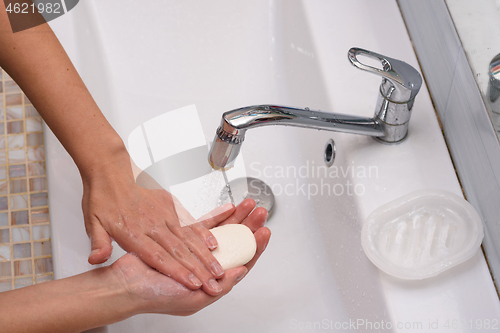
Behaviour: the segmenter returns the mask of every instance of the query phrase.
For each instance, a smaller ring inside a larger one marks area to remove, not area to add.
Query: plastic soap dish
[[[474,255],[483,240],[483,225],[478,213],[466,200],[452,193],[441,190],[420,190],[404,196],[380,207],[370,214],[363,226],[361,239],[363,248],[369,259],[380,269],[389,274],[402,279],[422,279],[434,276],[452,267],[465,261]]]

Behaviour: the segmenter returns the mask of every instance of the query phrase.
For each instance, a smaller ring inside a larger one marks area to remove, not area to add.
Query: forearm
[[[13,333],[24,332],[34,333],[39,332],[77,332],[123,320],[135,313],[131,299],[119,277],[110,267],[101,268],[68,278],[44,283],[7,292],[0,293],[0,331]]]
[[[164,190],[147,190],[136,185],[130,158],[122,140],[102,114],[50,27],[46,24],[16,33],[11,32],[4,6],[0,1],[0,64],[20,86],[78,166],[83,182],[83,194],[82,205],[86,230],[91,240],[92,251],[88,259],[91,264],[104,263],[111,255],[112,250],[111,241],[112,237],[125,251],[135,253],[149,265],[193,290],[203,287],[206,292],[216,295],[221,291],[215,280],[224,273],[207,247],[210,232],[200,228],[196,231],[181,229],[179,220],[172,196]]]
[[[64,50],[48,25],[44,24],[18,33],[12,34],[3,2],[0,6],[0,46],[0,64],[20,86],[54,133],[73,158],[84,178],[93,176],[95,170],[101,168],[104,162],[112,163],[118,161],[122,163],[128,163],[127,172],[131,172],[128,156],[122,140],[107,121],[99,109]]]

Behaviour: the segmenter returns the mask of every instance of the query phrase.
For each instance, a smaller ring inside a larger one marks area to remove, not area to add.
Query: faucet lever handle
[[[405,62],[387,57],[377,53],[359,48],[351,48],[348,52],[348,58],[352,65],[359,69],[367,71],[377,75],[382,76],[381,93],[384,97],[393,102],[400,103],[406,103],[412,100],[417,94],[422,84],[422,78],[418,71],[413,67]],[[358,55],[360,55],[379,60],[382,65],[381,69],[364,64],[357,59]]]

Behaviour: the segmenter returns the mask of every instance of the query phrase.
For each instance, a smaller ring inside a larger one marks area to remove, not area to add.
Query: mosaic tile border
[[[53,276],[48,199],[42,119],[38,113],[19,87],[8,75],[5,71],[1,70],[0,75],[1,84],[0,89],[0,292],[51,280]]]

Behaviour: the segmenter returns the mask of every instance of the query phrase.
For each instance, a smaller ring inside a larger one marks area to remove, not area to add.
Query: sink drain
[[[230,188],[235,205],[237,205],[247,198],[253,199],[256,203],[256,207],[264,207],[268,212],[268,216],[270,216],[273,210],[275,202],[274,194],[269,186],[264,182],[258,179],[249,177],[235,179],[229,182],[228,186],[225,186],[221,192],[219,202],[220,205],[227,203],[231,203],[231,199],[229,191]]]
[[[324,159],[325,164],[329,167],[331,167],[333,164],[335,159],[336,151],[335,143],[334,143],[333,139],[329,139],[331,140],[328,140],[325,146]]]

